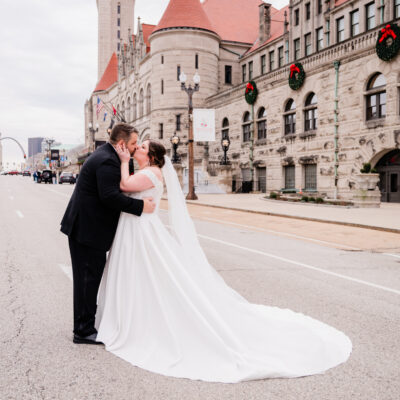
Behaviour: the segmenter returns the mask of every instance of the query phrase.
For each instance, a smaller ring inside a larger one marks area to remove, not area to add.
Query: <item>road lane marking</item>
[[[379,285],[366,281],[340,274],[320,268],[310,265],[292,260],[269,253],[249,248],[232,243],[224,241],[207,236],[198,234],[198,236],[202,238],[232,247],[233,247],[253,253],[261,255],[281,261],[298,266],[309,269],[339,278],[354,282],[385,291],[400,295],[400,291],[394,289]]]
[[[228,221],[221,220],[205,217],[201,218],[213,222],[214,222],[232,225],[249,229],[281,235],[309,241],[326,244],[332,245],[336,247],[340,246],[341,248],[345,248],[350,250],[361,251],[362,249],[338,243],[320,240],[302,236],[294,234],[278,231],[252,226],[240,224]]]
[[[398,258],[400,259],[400,254],[396,254],[386,253],[382,253],[385,255],[393,257]]]
[[[24,216],[21,211],[17,210],[16,209],[16,214],[19,216],[17,217],[24,218]]]
[[[71,281],[72,281],[72,268],[73,267],[62,264],[58,264],[58,265],[60,268]]]

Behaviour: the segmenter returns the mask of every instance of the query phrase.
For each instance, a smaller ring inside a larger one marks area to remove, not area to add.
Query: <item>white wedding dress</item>
[[[215,382],[231,383],[255,379],[285,377],[290,378],[321,373],[346,361],[351,353],[352,345],[350,340],[345,334],[326,324],[291,310],[250,303],[226,284],[222,278],[208,262],[197,240],[173,166],[168,158],[162,172],[167,185],[169,202],[170,232],[160,220],[158,209],[164,186],[150,170],[140,170],[152,180],[154,187],[143,192],[130,194],[134,198],[153,197],[157,205],[154,214],[144,214],[140,217],[125,213],[121,214],[114,242],[108,257],[98,296],[98,309],[96,317],[97,339],[105,344],[107,350],[134,365],[144,369],[168,376]]]

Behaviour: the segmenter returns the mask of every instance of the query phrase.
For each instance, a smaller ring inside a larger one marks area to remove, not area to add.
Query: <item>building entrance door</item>
[[[393,150],[381,158],[375,167],[377,171],[380,175],[380,181],[379,185],[381,193],[381,202],[400,202],[400,150]]]

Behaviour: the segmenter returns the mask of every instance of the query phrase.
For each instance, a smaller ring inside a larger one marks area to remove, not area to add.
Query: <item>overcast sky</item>
[[[95,0],[0,0],[0,130],[2,137],[9,136],[19,140],[27,152],[27,137],[52,137],[65,144],[84,143],[84,120],[83,109],[84,103],[95,86],[97,78],[97,9]],[[167,6],[169,0],[136,0],[135,20],[139,15],[144,23],[156,24]],[[23,162],[23,157],[15,142],[3,140],[3,165]],[[286,0],[277,0],[270,2],[277,7],[287,3]]]

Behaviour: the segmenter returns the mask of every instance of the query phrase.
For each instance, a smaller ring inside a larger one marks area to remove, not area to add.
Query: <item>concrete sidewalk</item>
[[[198,194],[198,201],[187,201],[191,203],[206,206],[266,214],[271,215],[308,220],[354,226],[400,233],[400,204],[396,203],[382,203],[380,208],[356,208],[339,206],[321,205],[302,203],[293,203],[285,201],[274,200],[265,198],[265,194]]]

